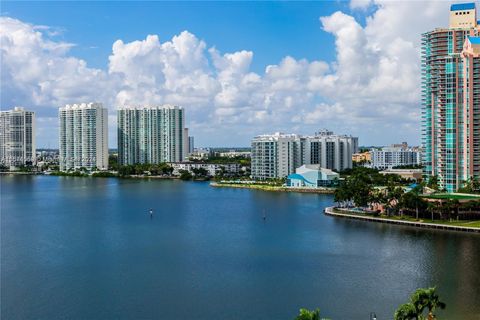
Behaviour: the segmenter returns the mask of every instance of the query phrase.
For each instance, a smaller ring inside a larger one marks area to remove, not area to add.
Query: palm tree
[[[394,318],[394,320],[420,320],[421,318],[418,313],[415,306],[411,303],[407,303],[402,305],[395,311]]]
[[[302,308],[300,311],[299,315],[294,319],[297,320],[321,320],[320,315],[320,311],[318,308],[315,310],[310,310]]]
[[[424,289],[425,302],[424,303],[429,312],[427,320],[431,320],[435,319],[435,316],[433,312],[438,308],[443,309],[445,309],[446,305],[444,302],[440,301],[439,295],[436,292],[436,287],[431,287],[433,288]]]
[[[426,186],[430,188],[438,191],[439,188],[439,184],[438,177],[434,175],[430,177]]]
[[[430,288],[422,288],[418,289],[412,294],[410,298],[410,302],[402,305],[397,309],[394,315],[394,320],[421,320],[425,319],[423,315],[425,309],[428,309],[428,320],[434,320],[435,318],[434,312],[437,308],[444,309],[447,305],[443,302],[441,302],[434,286]]]

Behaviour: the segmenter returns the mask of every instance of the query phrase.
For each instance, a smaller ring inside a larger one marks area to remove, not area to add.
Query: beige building
[[[371,154],[368,150],[367,152],[360,153],[356,153],[352,155],[352,162],[358,163],[361,162],[370,162],[371,160]]]
[[[380,171],[379,173],[384,175],[391,174],[395,174],[405,179],[412,179],[418,181],[422,180],[422,169],[386,169],[388,170]]]

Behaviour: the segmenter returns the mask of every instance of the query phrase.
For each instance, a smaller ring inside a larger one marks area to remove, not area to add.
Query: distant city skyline
[[[0,20],[1,54],[1,110],[9,110],[19,105],[36,113],[37,148],[58,148],[58,108],[63,105],[89,101],[98,102],[109,108],[109,148],[115,148],[117,144],[116,108],[124,105],[173,104],[183,107],[187,111],[186,125],[197,146],[248,146],[253,136],[281,131],[305,134],[326,127],[337,132],[346,132],[360,138],[359,145],[387,145],[399,141],[408,141],[415,145],[420,144],[421,130],[420,42],[422,33],[448,23],[448,7],[460,1],[396,2],[354,0],[349,2],[316,2],[312,3],[274,2],[193,3],[127,2],[78,3],[60,2],[3,2]]]

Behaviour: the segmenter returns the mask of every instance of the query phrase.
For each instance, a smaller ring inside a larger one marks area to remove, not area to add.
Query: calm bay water
[[[37,176],[1,176],[1,319],[293,319],[300,307],[321,308],[323,315],[335,319],[369,319],[370,312],[376,312],[379,319],[392,319],[394,309],[406,300],[411,292],[418,287],[437,285],[441,296],[447,303],[447,311],[439,313],[442,319],[480,319],[480,235],[435,231],[333,218],[323,215],[322,210],[334,200],[328,195],[273,193],[241,189],[212,188],[207,183],[174,181],[101,179]],[[154,208],[154,218],[150,219],[148,211]],[[266,223],[262,218],[264,209],[267,216]]]

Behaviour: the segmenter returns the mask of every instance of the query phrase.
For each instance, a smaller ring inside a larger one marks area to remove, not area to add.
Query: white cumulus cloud
[[[350,7],[361,12],[373,6],[377,9],[361,23],[353,15],[340,11],[319,19],[319,31],[334,35],[336,58],[333,62],[311,61],[286,56],[279,62],[266,66],[263,72],[252,72],[251,67],[255,52],[247,50],[223,53],[189,31],[183,31],[169,39],[161,39],[156,35],[149,35],[142,39],[126,43],[120,39],[114,42],[105,70],[89,67],[85,61],[71,55],[70,50],[75,44],[54,40],[55,32],[47,26],[36,26],[10,17],[0,17],[1,63],[1,102],[3,110],[19,104],[36,111],[41,119],[39,126],[52,126],[57,108],[63,104],[88,101],[100,101],[111,109],[111,147],[115,146],[114,110],[117,106],[168,103],[182,105],[187,109],[187,123],[201,145],[248,145],[251,136],[265,132],[297,130],[308,133],[322,127],[328,127],[342,132],[360,135],[361,143],[387,143],[408,139],[418,143],[420,128],[420,33],[447,24],[448,2],[411,2],[373,0],[369,1],[351,1]],[[51,140],[51,134],[38,139]],[[42,134],[48,130],[40,128]]]

